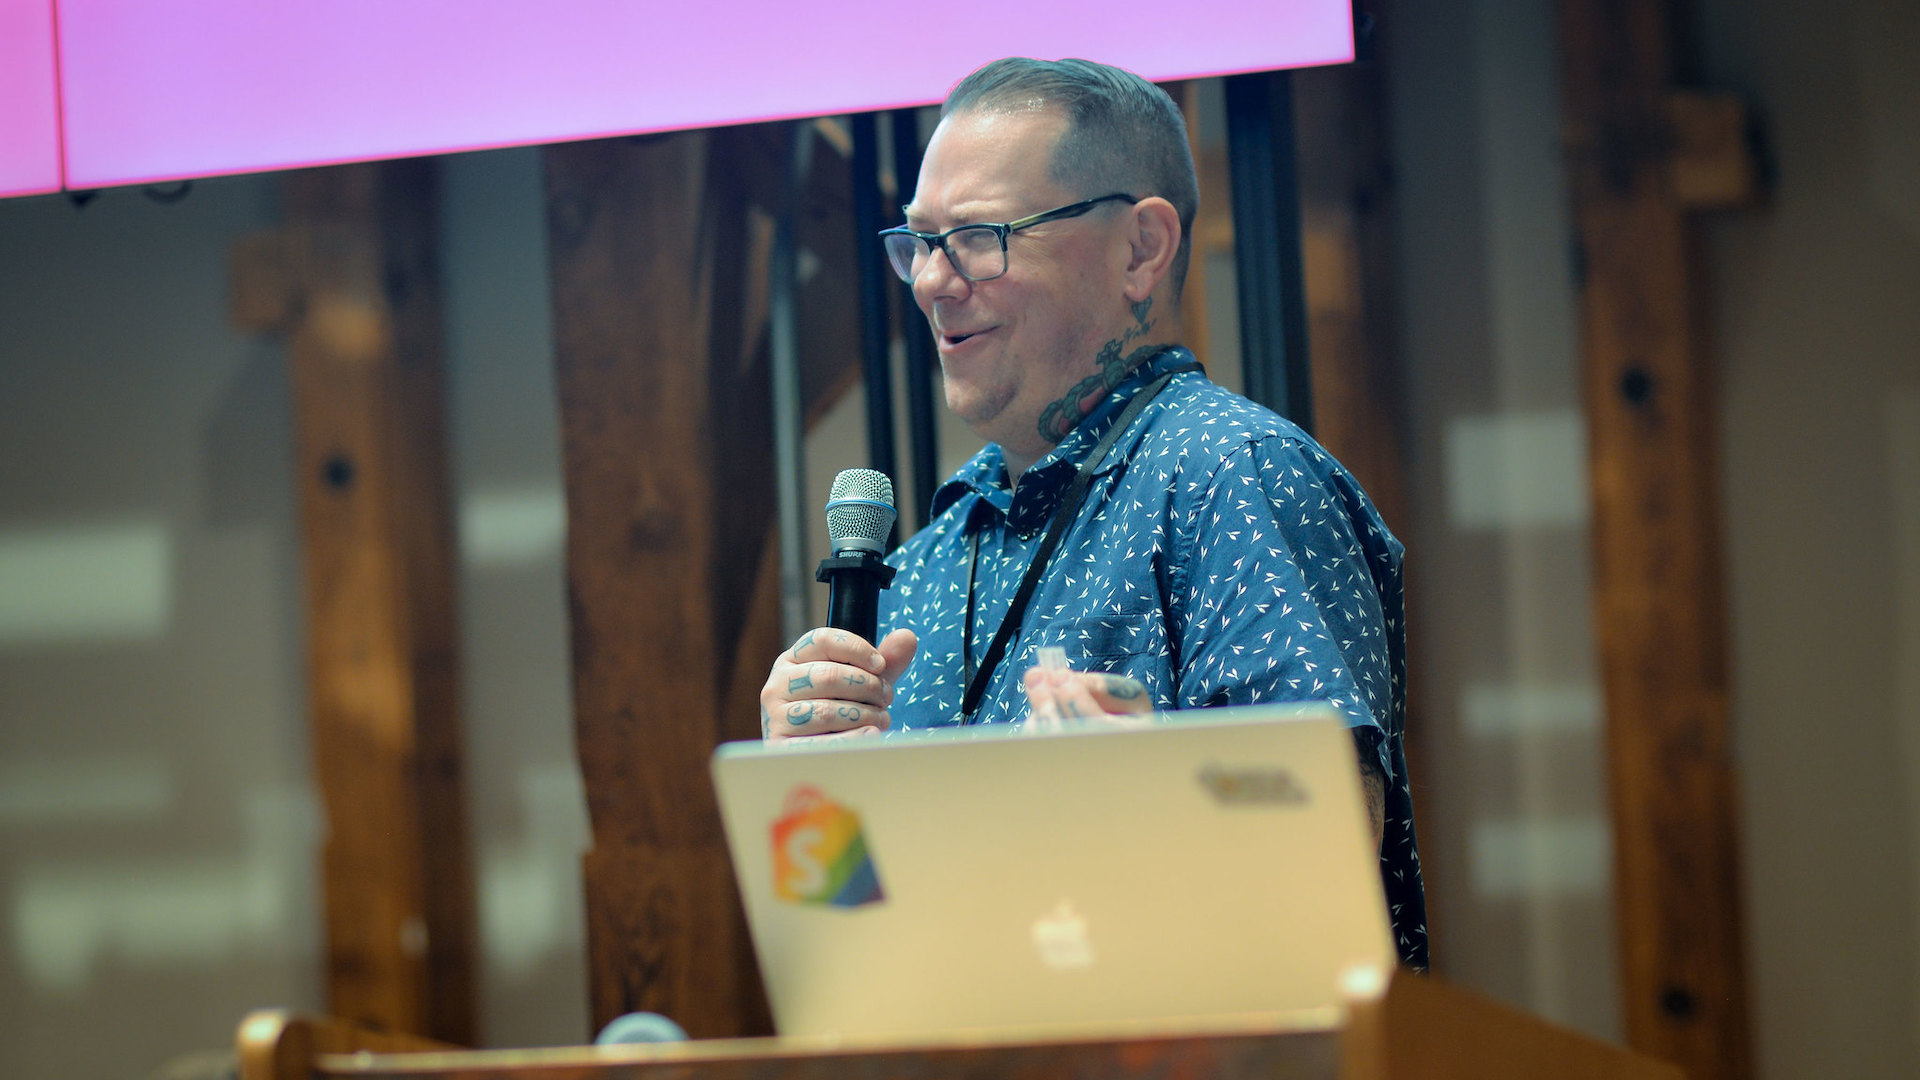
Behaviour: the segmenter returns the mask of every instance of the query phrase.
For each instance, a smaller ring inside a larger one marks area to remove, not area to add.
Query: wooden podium
[[[1334,1009],[1252,1023],[1002,1038],[974,1033],[907,1044],[770,1038],[630,1046],[471,1051],[444,1047],[424,1039],[371,1032],[338,1022],[269,1011],[245,1018],[236,1036],[241,1080],[327,1080],[376,1077],[391,1080],[1001,1080],[1056,1078],[1241,1078],[1356,1080],[1682,1080],[1679,1068],[1595,1041],[1429,978],[1396,974],[1383,994]]]

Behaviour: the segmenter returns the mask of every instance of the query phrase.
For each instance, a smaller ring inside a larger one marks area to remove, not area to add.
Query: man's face
[[[1126,308],[1120,287],[1128,246],[1110,205],[1081,217],[1038,225],[1009,236],[1006,273],[985,282],[969,282],[954,271],[944,254],[936,251],[913,282],[913,291],[934,332],[949,408],[982,437],[1002,444],[1012,461],[1032,462],[1050,446],[1037,432],[1040,413],[1092,369],[1094,355]],[[1011,112],[960,112],[943,119],[929,144],[908,216],[909,227],[934,233],[967,223],[1003,223],[1104,193],[1063,190],[1047,177],[1051,152],[1067,121],[1051,111]]]

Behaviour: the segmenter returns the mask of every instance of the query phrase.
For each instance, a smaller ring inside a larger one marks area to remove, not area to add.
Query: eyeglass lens
[[[947,234],[944,246],[957,271],[968,280],[981,281],[1000,276],[1006,269],[1006,252],[996,229],[983,226],[962,228]],[[924,267],[931,254],[928,243],[912,235],[895,233],[884,236],[886,249],[892,266],[903,280],[911,283]]]

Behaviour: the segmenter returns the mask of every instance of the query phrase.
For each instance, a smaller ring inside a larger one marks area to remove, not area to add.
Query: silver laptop
[[[712,764],[734,865],[778,1031],[784,1036],[864,1037],[972,1033],[986,1035],[1242,1022],[1337,1006],[1344,996],[1382,985],[1395,959],[1350,733],[1330,708],[1293,705],[1174,714],[1150,728],[1025,733],[1008,724],[843,742],[808,751],[739,743],[719,747]]]

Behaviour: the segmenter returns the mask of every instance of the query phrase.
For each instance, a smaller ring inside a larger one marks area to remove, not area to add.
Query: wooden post
[[[1302,224],[1302,264],[1306,298],[1315,437],[1353,472],[1403,541],[1411,524],[1405,481],[1406,453],[1400,370],[1393,340],[1392,238],[1389,227],[1391,206],[1379,70],[1369,63],[1293,71],[1294,124],[1298,148],[1297,180]],[[1182,299],[1182,340],[1218,378],[1223,374],[1211,352],[1206,267],[1208,256],[1232,250],[1236,240],[1225,146],[1201,144],[1198,84],[1166,84],[1185,116],[1202,194],[1193,230],[1191,262]]]
[[[1390,230],[1391,200],[1380,70],[1370,63],[1301,70],[1293,74],[1303,263],[1309,333],[1315,435],[1360,481],[1392,530],[1405,542],[1412,523],[1406,480],[1407,454],[1402,382],[1393,331],[1393,238]]]
[[[235,249],[233,320],[249,328],[285,332],[295,401],[315,770],[329,830],[324,853],[330,1012],[351,1021],[468,1044],[474,1042],[475,909],[457,707],[456,633],[437,263],[437,172],[426,160],[291,172],[281,183],[286,223],[280,231],[247,239]]]
[[[1751,1075],[1734,774],[1728,740],[1725,606],[1722,578],[1713,390],[1702,332],[1694,241],[1679,181],[1689,175],[1681,149],[1702,141],[1673,120],[1698,116],[1698,110],[1677,110],[1672,96],[1672,6],[1659,0],[1562,0],[1563,79],[1570,180],[1581,258],[1582,337],[1593,485],[1596,607],[1604,677],[1625,1020],[1631,1046],[1681,1065],[1694,1080]]]
[[[757,695],[779,642],[768,378],[764,337],[747,329],[764,325],[764,294],[749,288],[765,275],[764,246],[750,244],[749,205],[776,206],[787,134],[782,124],[554,146],[545,151],[557,365],[569,525],[568,566],[577,739],[594,839],[585,866],[591,1009],[595,1024],[641,1008],[672,1016],[697,1038],[763,1033],[771,1028],[736,893],[706,764],[714,744],[759,736]]]

